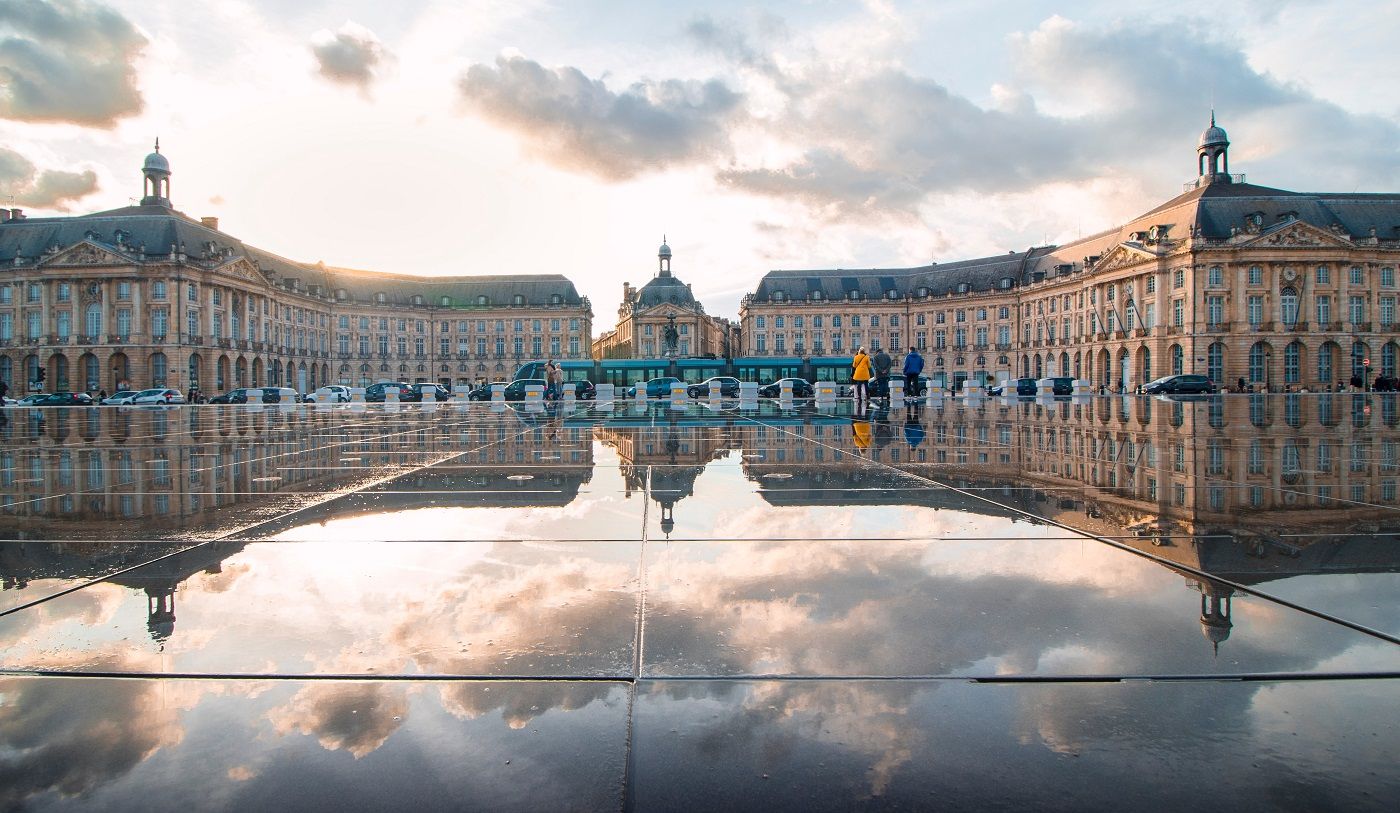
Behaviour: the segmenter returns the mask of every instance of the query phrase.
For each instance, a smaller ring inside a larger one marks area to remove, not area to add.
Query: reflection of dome
[[[695,305],[695,299],[689,287],[675,278],[668,275],[654,278],[637,291],[637,304],[644,308],[668,303],[690,308]]]
[[[1200,622],[1203,636],[1212,643],[1217,645],[1228,639],[1233,625],[1228,618],[1215,617],[1211,618],[1202,617]]]

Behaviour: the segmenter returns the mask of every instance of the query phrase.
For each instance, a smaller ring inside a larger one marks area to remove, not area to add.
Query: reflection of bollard
[[[494,397],[490,403],[491,404],[490,408],[492,412],[504,412],[506,408],[506,404],[503,398],[501,399],[496,399]]]
[[[493,403],[504,403],[505,399],[504,393],[506,385],[502,384],[491,384],[490,399]]]
[[[351,403],[365,403],[365,387],[355,387],[350,390],[351,398],[350,396]]]
[[[608,383],[599,383],[595,389],[595,400],[599,405],[606,404],[611,405],[615,398],[615,385]]]
[[[525,397],[524,399],[527,404],[543,404],[544,387],[537,384],[530,384],[525,386]]]

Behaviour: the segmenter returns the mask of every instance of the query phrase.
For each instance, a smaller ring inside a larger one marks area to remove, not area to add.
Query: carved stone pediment
[[[1096,273],[1116,270],[1121,268],[1138,264],[1146,261],[1159,259],[1156,254],[1121,242],[1094,264],[1092,271]]]
[[[1250,247],[1288,248],[1308,248],[1331,247],[1351,248],[1353,244],[1344,237],[1301,221],[1292,221],[1287,223],[1277,225],[1264,231],[1260,235],[1241,244]]]
[[[261,284],[266,284],[267,280],[252,263],[245,258],[240,257],[216,269],[219,273]]]
[[[104,266],[130,264],[131,260],[94,243],[86,240],[65,249],[42,261],[40,266]]]

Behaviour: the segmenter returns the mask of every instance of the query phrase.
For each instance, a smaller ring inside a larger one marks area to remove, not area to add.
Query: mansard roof
[[[192,261],[244,257],[257,266],[270,283],[281,286],[285,280],[296,280],[304,292],[318,285],[322,296],[335,298],[337,290],[345,290],[345,300],[374,302],[382,292],[388,304],[413,304],[413,296],[421,296],[425,304],[439,305],[443,296],[449,296],[452,306],[474,307],[481,295],[492,305],[511,304],[516,295],[523,295],[527,305],[549,305],[557,296],[559,304],[577,306],[586,304],[571,281],[559,274],[529,275],[421,276],[330,267],[320,263],[297,262],[251,245],[173,209],[158,205],[141,205],[72,217],[27,218],[0,223],[0,270],[13,267],[16,256],[33,261],[56,247],[66,247],[87,240],[139,260],[157,261],[168,258],[173,247],[181,248]]]

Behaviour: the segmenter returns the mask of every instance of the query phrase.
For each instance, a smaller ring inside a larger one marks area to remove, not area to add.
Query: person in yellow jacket
[[[868,400],[868,383],[871,377],[871,361],[863,347],[858,347],[853,358],[853,372],[852,377],[855,387],[855,397],[858,402]]]

